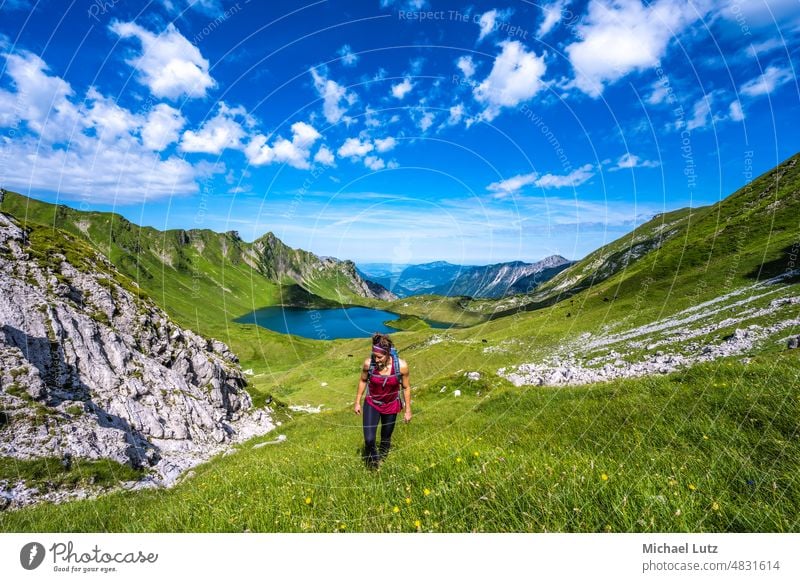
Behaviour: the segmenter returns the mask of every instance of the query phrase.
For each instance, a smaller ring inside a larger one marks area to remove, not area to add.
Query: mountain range
[[[553,255],[535,263],[527,263],[519,261],[500,263],[482,266],[462,266],[440,261],[422,264],[397,266],[383,263],[363,264],[358,265],[359,271],[367,278],[388,289],[399,297],[427,294],[447,296],[466,296],[476,298],[496,298],[523,293],[529,293],[574,263],[558,255]]]

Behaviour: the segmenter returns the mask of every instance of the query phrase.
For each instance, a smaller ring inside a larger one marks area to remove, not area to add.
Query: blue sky
[[[535,261],[555,253],[577,260],[662,211],[714,203],[800,149],[800,93],[796,71],[800,49],[800,6],[796,0],[653,0],[574,0],[462,2],[399,0],[264,2],[242,0],[74,1],[0,0],[0,183],[8,189],[82,209],[115,210],[134,222],[159,228],[208,228],[218,231],[237,230],[246,241],[271,231],[291,246],[361,262],[417,263],[440,259],[461,264],[483,264],[514,260]]]

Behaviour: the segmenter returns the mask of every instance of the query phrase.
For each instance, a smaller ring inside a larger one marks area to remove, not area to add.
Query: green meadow
[[[255,445],[274,439],[275,432],[240,446],[234,455],[219,457],[193,470],[174,489],[110,494],[93,500],[43,506],[0,514],[3,531],[202,532],[526,532],[796,531],[800,514],[800,442],[798,438],[800,362],[795,354],[753,360],[749,365],[722,360],[673,375],[570,388],[514,388],[495,378],[470,381],[460,375],[442,377],[415,391],[413,422],[396,428],[392,452],[378,471],[366,471],[360,458],[361,432],[359,418],[345,408],[296,418],[277,430],[288,438],[281,444]]]

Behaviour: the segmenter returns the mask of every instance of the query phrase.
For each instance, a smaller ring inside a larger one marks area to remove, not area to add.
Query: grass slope
[[[114,494],[97,499],[0,514],[2,531],[298,531],[442,532],[499,531],[690,531],[797,531],[800,526],[800,409],[795,388],[800,378],[800,360],[791,353],[777,358],[758,359],[746,367],[734,360],[703,365],[681,374],[579,388],[511,389],[496,379],[471,382],[462,377],[441,377],[416,394],[414,422],[397,428],[392,453],[377,474],[364,470],[358,451],[362,439],[359,420],[347,409],[303,417],[285,427],[286,442],[254,449],[251,442],[234,455],[214,459],[172,490]],[[463,391],[460,399],[452,396],[456,387]]]

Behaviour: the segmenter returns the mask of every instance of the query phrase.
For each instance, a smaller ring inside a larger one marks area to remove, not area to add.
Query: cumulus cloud
[[[323,77],[317,70],[312,68],[310,72],[314,81],[314,85],[320,97],[323,98],[323,110],[325,118],[329,123],[336,123],[340,121],[346,112],[346,108],[342,104],[342,102],[352,105],[356,98],[355,93],[348,93],[345,88],[333,80]]]
[[[59,77],[47,75],[49,68],[40,57],[32,53],[24,51],[19,54],[6,54],[6,73],[11,79],[16,89],[15,93],[0,90],[0,122],[10,126],[19,121],[23,121],[44,140],[51,142],[68,137],[80,120],[78,109],[68,98],[74,94],[69,84]]]
[[[483,118],[490,121],[499,115],[500,111],[503,107],[513,107],[531,98],[544,88],[545,84],[542,79],[546,69],[543,57],[539,57],[535,53],[526,51],[524,46],[518,41],[505,41],[500,44],[502,51],[495,59],[492,70],[487,78],[476,87],[473,92],[477,101],[487,106],[483,113]]]
[[[642,168],[652,168],[657,167],[660,165],[658,161],[643,160],[631,153],[626,153],[621,156],[615,165],[609,168],[609,171],[616,171],[625,169]]]
[[[568,187],[576,187],[581,185],[586,182],[594,176],[594,165],[587,164],[565,175],[546,174],[541,176],[535,172],[522,175],[518,175],[508,179],[492,183],[486,188],[491,192],[496,192],[495,197],[501,198],[520,191],[525,187],[530,185],[534,185],[540,188],[549,189]]]
[[[714,94],[707,94],[698,100],[693,107],[692,116],[686,123],[686,129],[690,131],[697,129],[701,129],[706,127],[711,117],[711,106],[714,99]]]
[[[341,62],[346,66],[350,67],[355,66],[359,58],[356,54],[353,53],[349,44],[347,44],[340,48],[338,53],[341,58]]]
[[[413,85],[407,76],[402,82],[397,84],[393,85],[391,91],[393,96],[398,99],[401,100],[410,92],[413,87]]]
[[[179,140],[180,132],[186,122],[180,112],[166,104],[160,103],[153,108],[149,113],[141,131],[143,145],[148,149],[155,151],[162,151],[170,144]]]
[[[642,71],[654,66],[666,53],[670,41],[690,24],[702,16],[711,7],[711,0],[697,0],[691,3],[680,0],[657,0],[644,6],[640,0],[591,0],[583,23],[576,28],[580,40],[569,45],[565,49],[575,73],[573,85],[591,97],[599,97],[606,86],[634,71]]]
[[[335,166],[335,157],[333,153],[330,149],[323,145],[318,150],[314,157],[314,161],[320,164],[328,166]]]
[[[374,171],[382,170],[385,166],[385,162],[381,159],[375,156],[366,156],[364,159],[364,163],[366,167]]]
[[[455,125],[460,122],[464,115],[464,107],[462,103],[460,103],[449,108],[449,116],[447,122],[448,125]]]
[[[241,149],[241,140],[245,137],[246,132],[238,119],[247,118],[247,114],[243,107],[230,108],[224,102],[220,102],[215,117],[207,121],[196,131],[188,130],[184,132],[180,145],[181,151],[195,153],[219,154],[225,149]]]
[[[321,136],[318,131],[309,124],[304,122],[296,122],[291,126],[292,136],[291,140],[279,136],[270,146],[267,142],[267,138],[261,134],[254,136],[245,148],[245,154],[251,164],[256,166],[277,163],[284,163],[298,169],[308,169],[310,165],[310,151],[314,144]],[[332,165],[332,159],[327,156],[331,152],[324,147],[324,154],[322,149],[316,153],[315,161]]]
[[[425,111],[419,119],[417,123],[418,126],[422,132],[426,132],[433,124],[435,119],[435,114],[430,111]]]
[[[736,121],[741,121],[745,118],[743,110],[741,104],[737,99],[730,104],[729,109],[729,115],[731,120]]]
[[[471,56],[461,56],[457,61],[456,65],[462,73],[465,78],[468,79],[474,75],[475,71],[475,66]]]
[[[494,9],[484,13],[479,17],[478,22],[480,29],[478,41],[479,42],[485,38],[495,30],[498,25],[498,23],[508,19],[513,13],[513,9],[500,10]]]
[[[794,79],[794,76],[789,68],[781,68],[773,66],[769,66],[762,74],[743,85],[740,90],[740,93],[749,97],[757,97],[762,95],[769,94],[782,85]]]
[[[349,157],[351,158],[356,157],[360,158],[373,151],[375,146],[368,140],[362,141],[357,138],[347,138],[338,151],[338,156],[344,158]]]
[[[71,100],[76,95],[69,83],[62,79],[48,74],[49,68],[39,56],[26,52],[6,55],[6,70],[16,91],[0,91],[0,126],[16,126],[20,129],[15,139],[3,136],[0,147],[6,157],[21,162],[7,165],[2,176],[4,187],[16,187],[22,191],[39,190],[58,192],[63,198],[90,200],[94,199],[121,204],[135,203],[147,199],[196,192],[198,170],[189,163],[174,156],[164,159],[154,151],[149,117],[131,112],[92,88],[87,91],[80,106]],[[163,111],[158,104],[151,112]]]
[[[87,127],[91,127],[99,140],[104,142],[113,141],[122,137],[126,137],[140,129],[143,123],[141,116],[135,115],[128,110],[119,106],[114,100],[103,96],[92,87],[87,93],[85,102],[90,105],[85,112],[83,120]]]
[[[542,7],[543,19],[537,31],[536,38],[541,38],[550,32],[562,19],[565,13],[565,9],[570,2],[570,0],[556,0],[556,1]]]
[[[397,144],[396,139],[391,136],[383,139],[375,139],[374,143],[376,151],[381,153],[389,151],[394,148]]]
[[[165,31],[157,35],[132,22],[116,22],[111,25],[111,30],[121,38],[136,38],[140,41],[142,50],[140,54],[126,62],[137,70],[140,82],[147,86],[153,95],[160,98],[178,99],[183,96],[195,98],[206,96],[207,90],[217,85],[209,73],[209,63],[195,46],[180,33],[171,22]]]

